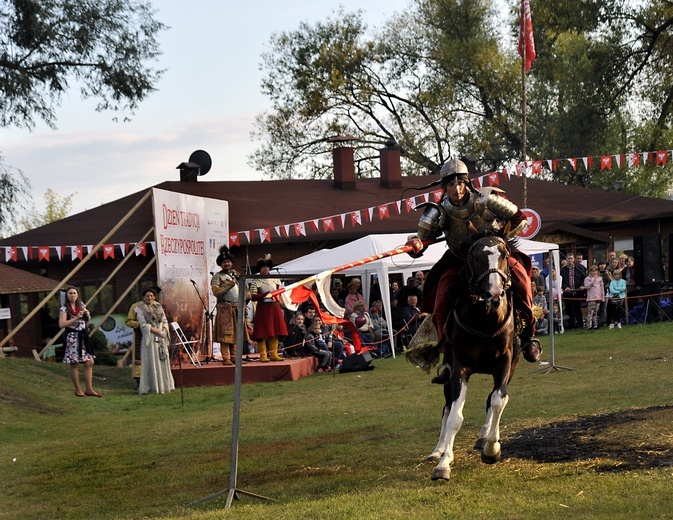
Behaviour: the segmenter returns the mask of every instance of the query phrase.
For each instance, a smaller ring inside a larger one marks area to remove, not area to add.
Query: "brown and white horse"
[[[439,441],[427,461],[438,462],[432,473],[432,480],[450,479],[450,465],[454,458],[453,450],[455,438],[463,422],[463,410],[469,378],[476,373],[490,374],[493,378],[494,387],[488,398],[486,419],[474,448],[482,450],[481,461],[492,464],[499,461],[501,457],[499,423],[508,399],[507,386],[513,375],[519,355],[515,350],[515,323],[510,291],[510,274],[508,264],[508,248],[504,240],[494,236],[483,236],[472,241],[467,257],[467,270],[469,293],[461,297],[449,319],[450,342],[445,353],[445,360],[451,372],[450,382],[444,385],[445,404]]]

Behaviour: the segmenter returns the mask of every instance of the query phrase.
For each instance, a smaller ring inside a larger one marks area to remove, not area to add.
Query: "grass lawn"
[[[179,389],[166,396],[137,396],[128,368],[94,367],[95,387],[105,398],[76,398],[65,365],[20,359],[0,359],[0,519],[75,518],[95,519],[178,518],[211,519],[226,517],[284,519],[309,518],[529,518],[533,517],[658,518],[673,517],[673,322],[613,330],[571,331],[555,338],[555,364],[578,370],[534,373],[537,367],[520,360],[501,425],[503,462],[492,466],[481,464],[478,452],[471,450],[484,419],[484,405],[492,383],[486,376],[473,376],[469,389],[463,426],[457,441],[451,482],[431,482],[432,465],[424,462],[438,439],[442,404],[441,387],[429,384],[429,376],[400,358],[375,361],[374,371],[336,375],[320,374],[294,382],[243,385],[238,488],[275,499],[272,503],[243,495],[226,511],[226,494],[186,510],[183,505],[228,488],[234,387],[185,388],[183,406]],[[548,341],[543,338],[543,359],[548,360]]]

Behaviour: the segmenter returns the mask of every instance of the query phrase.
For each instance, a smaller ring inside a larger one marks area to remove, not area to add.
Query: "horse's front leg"
[[[480,438],[476,444],[481,444],[482,452],[481,457],[483,463],[492,464],[499,462],[501,458],[501,453],[499,424],[503,413],[509,399],[507,391],[507,383],[509,368],[494,376],[494,388],[489,397],[487,409],[486,421],[480,432]]]
[[[456,436],[462,425],[463,421],[463,411],[466,395],[468,377],[464,370],[456,370],[452,375],[450,385],[450,394],[453,400],[445,406],[442,422],[442,427],[438,443],[431,457],[436,456],[431,460],[435,461],[438,454],[439,460],[437,466],[433,469],[432,480],[438,480],[440,479],[449,480],[451,471],[450,466],[454,459],[453,448]]]

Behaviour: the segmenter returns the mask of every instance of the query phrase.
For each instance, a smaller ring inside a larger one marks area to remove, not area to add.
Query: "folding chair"
[[[171,326],[174,332],[177,339],[173,344],[177,345],[186,352],[191,362],[195,366],[201,366],[201,363],[198,358],[191,345],[199,341],[197,340],[188,341],[178,322],[171,322]]]

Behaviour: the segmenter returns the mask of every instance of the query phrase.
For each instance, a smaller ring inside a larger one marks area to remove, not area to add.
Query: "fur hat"
[[[270,268],[270,269],[273,268],[273,262],[269,253],[268,253],[263,256],[263,257],[258,259],[256,264],[259,271],[262,267],[266,266]]]
[[[220,267],[224,260],[229,260],[233,263],[235,259],[234,255],[230,251],[227,245],[222,245],[219,250],[219,254],[216,260],[216,264]]]

